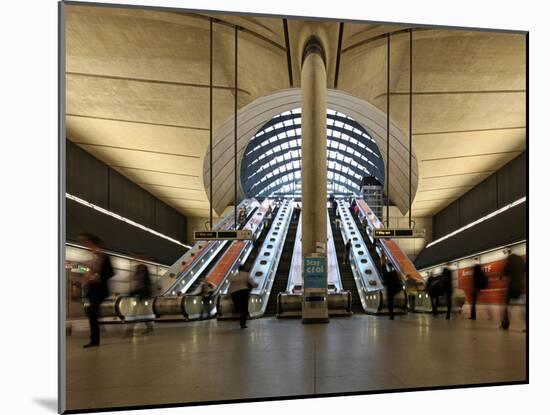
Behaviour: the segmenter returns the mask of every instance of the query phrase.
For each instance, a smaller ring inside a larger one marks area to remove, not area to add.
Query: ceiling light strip
[[[175,239],[154,230],[131,220],[115,213],[93,204],[85,200],[73,195],[66,193],[66,198],[70,199],[76,202],[100,212],[138,228],[150,233],[154,235],[167,240],[171,242],[182,246],[186,248],[191,249],[192,247],[181,242]]]
[[[426,249],[430,247],[461,232],[489,219],[510,209],[527,201],[525,196],[493,212],[454,231],[434,241],[433,241],[426,245]]]

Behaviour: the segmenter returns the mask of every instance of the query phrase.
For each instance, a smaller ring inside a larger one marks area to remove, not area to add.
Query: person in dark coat
[[[90,234],[82,234],[80,238],[82,242],[92,253],[92,258],[88,265],[89,270],[84,277],[84,284],[86,291],[86,297],[88,300],[88,305],[87,312],[89,321],[90,333],[90,342],[83,346],[86,348],[100,345],[100,329],[98,320],[101,303],[108,297],[109,293],[108,281],[114,274],[110,259],[102,250],[102,242],[97,236]]]
[[[252,288],[258,287],[258,285],[250,276],[249,271],[248,273],[243,265],[241,265],[238,272],[231,281],[229,289],[229,294],[230,294],[236,310],[239,314],[240,328],[247,328],[246,323],[248,316],[249,295]]]
[[[386,292],[388,300],[388,306],[390,318],[392,320],[394,320],[394,298],[397,293],[402,289],[402,284],[399,278],[397,271],[392,267],[384,267],[383,276],[383,284],[386,288]]]
[[[334,218],[335,217],[337,217],[338,213],[337,207],[338,209],[338,204],[336,200],[333,200],[331,204],[332,209]]]
[[[351,239],[352,238],[348,239],[345,245],[345,251],[343,260],[343,264],[349,264],[350,262],[351,244]]]
[[[452,307],[452,293],[453,289],[452,284],[452,274],[450,268],[444,267],[442,274],[442,278],[443,292],[446,298],[447,309],[446,318],[448,321],[450,318]]]
[[[477,298],[481,289],[485,288],[484,284],[485,276],[480,265],[476,264],[473,269],[473,278],[472,295],[472,299],[470,319],[472,320],[476,320],[476,306]]]
[[[263,230],[264,229],[269,229],[271,225],[273,217],[273,210],[271,206],[272,205],[269,205],[265,215],[264,224]]]
[[[432,313],[435,317],[437,314],[437,310],[439,306],[439,296],[445,296],[446,298],[447,307],[446,320],[450,319],[450,317],[452,306],[452,273],[446,266],[443,270],[442,275],[438,277],[429,277],[426,286],[432,305]]]
[[[507,291],[506,303],[504,308],[502,321],[501,322],[501,329],[508,330],[510,324],[508,307],[510,302],[519,300],[521,295],[522,279],[526,268],[524,260],[518,255],[511,253],[508,257],[505,267],[502,274],[509,279],[509,283]]]

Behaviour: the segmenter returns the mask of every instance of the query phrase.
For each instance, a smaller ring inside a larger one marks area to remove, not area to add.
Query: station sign
[[[253,240],[253,235],[251,230],[232,230],[230,231],[194,231],[194,239],[197,240]]]
[[[328,314],[327,276],[327,261],[326,257],[318,253],[313,253],[303,257],[302,268],[302,274],[304,287],[302,305],[302,321],[306,323],[313,323],[328,322],[329,317]]]
[[[326,258],[319,256],[317,257],[303,257],[303,270],[304,288],[307,289],[313,288],[314,289],[322,289],[326,288],[326,278],[327,274],[326,267]]]
[[[409,238],[423,236],[423,231],[416,232],[412,229],[400,229],[384,228],[374,229],[374,238],[380,239],[393,238]]]

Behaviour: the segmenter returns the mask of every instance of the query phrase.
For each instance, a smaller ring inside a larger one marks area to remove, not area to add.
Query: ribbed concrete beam
[[[289,110],[301,107],[301,89],[294,88],[279,91],[256,100],[241,109],[238,113],[238,171],[245,150],[252,137],[274,116]],[[220,128],[214,138],[213,165],[214,174],[213,185],[214,189],[213,196],[215,213],[220,214],[229,205],[233,203],[233,147],[234,141],[233,130],[234,126],[232,116]],[[341,91],[328,89],[326,99],[327,107],[345,114],[351,117],[365,128],[376,143],[386,164],[386,114],[368,102]],[[396,205],[404,216],[408,211],[408,136],[391,121],[390,126],[390,192],[392,203]],[[413,150],[412,165],[412,198],[414,202],[418,184],[418,163]],[[208,195],[209,166],[207,162],[203,164],[203,179]],[[245,197],[239,182],[239,198]],[[205,160],[209,158],[208,149]]]

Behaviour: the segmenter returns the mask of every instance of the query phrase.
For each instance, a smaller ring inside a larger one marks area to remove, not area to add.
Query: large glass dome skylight
[[[247,197],[264,197],[276,195],[298,196],[301,192],[301,109],[299,108],[275,116],[252,138],[245,151],[241,166],[241,184]],[[359,194],[361,179],[365,176],[375,176],[382,185],[384,184],[384,169],[382,157],[376,144],[364,128],[351,118],[342,113],[328,109],[327,114],[327,192],[337,194]]]

